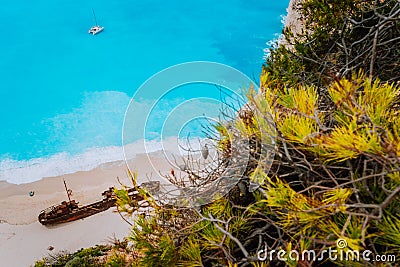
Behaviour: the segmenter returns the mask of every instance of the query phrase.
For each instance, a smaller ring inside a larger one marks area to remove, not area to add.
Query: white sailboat
[[[93,15],[94,15],[95,25],[90,28],[88,32],[89,34],[96,35],[98,33],[99,33],[104,30],[104,27],[98,25],[95,13],[93,8],[92,7]]]

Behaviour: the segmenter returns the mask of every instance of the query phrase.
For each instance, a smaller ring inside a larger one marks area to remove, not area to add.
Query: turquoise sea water
[[[128,104],[136,89],[152,75],[172,65],[197,60],[214,61],[229,65],[258,80],[266,43],[277,37],[282,27],[281,16],[285,14],[289,1],[224,0],[164,1],[159,0],[131,1],[124,0],[112,1],[99,0],[95,1],[51,1],[47,0],[31,1],[24,0],[8,1],[0,0],[0,110],[1,116],[0,141],[0,180],[18,183],[31,181],[44,176],[59,174],[84,167],[76,163],[93,165],[112,159],[104,155],[107,147],[121,146],[121,133],[124,114]],[[86,32],[93,24],[92,7],[96,12],[98,23],[106,28],[103,32],[93,37]],[[41,173],[35,173],[35,168],[41,169]],[[85,164],[82,158],[89,159]],[[79,154],[80,159],[73,158]]]

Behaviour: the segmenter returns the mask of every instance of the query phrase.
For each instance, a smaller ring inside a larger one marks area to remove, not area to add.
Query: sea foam
[[[126,160],[134,159],[138,154],[149,154],[155,152],[162,152],[178,154],[182,154],[186,153],[181,147],[189,147],[195,150],[200,150],[200,145],[205,140],[198,138],[193,138],[192,140],[178,141],[177,137],[169,137],[162,141],[160,140],[139,140],[133,143],[127,144],[124,146],[114,146],[91,148],[80,154],[75,155],[71,155],[65,152],[56,154],[46,158],[37,158],[26,160],[15,160],[7,158],[0,161],[0,180],[6,181],[13,184],[22,184],[37,181],[46,177],[54,177],[74,173],[80,171],[89,171],[101,166],[103,164],[115,162],[121,163]]]
[[[7,158],[0,161],[0,180],[4,180],[10,183],[17,184],[30,183],[41,179],[45,177],[53,177],[73,173],[79,171],[89,171],[105,163],[120,161],[125,160],[122,146],[109,146],[107,147],[91,148],[80,154],[75,155],[71,155],[65,152],[56,154],[46,158],[37,158],[26,160],[15,160]],[[140,149],[142,141],[138,141],[131,146],[137,147],[136,154],[145,153],[144,149]],[[154,151],[158,146],[158,148],[162,146],[154,144],[150,146]],[[149,148],[148,152],[152,152]]]
[[[93,148],[88,150],[81,154],[72,156],[67,153],[59,153],[47,158],[37,158],[26,160],[21,160],[5,159],[0,162],[0,180],[4,180],[10,183],[16,184],[20,184],[33,182],[45,177],[59,176],[65,174],[73,173],[79,171],[87,171],[95,168],[104,163],[123,160],[122,147],[104,147],[102,148]]]

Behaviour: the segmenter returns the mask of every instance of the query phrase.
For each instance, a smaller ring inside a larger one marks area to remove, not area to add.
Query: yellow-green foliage
[[[184,229],[177,232],[174,231],[175,227],[173,222],[182,215],[182,210],[170,207],[161,209],[153,216],[140,215],[135,219],[131,234],[129,239],[134,242],[134,250],[139,256],[135,263],[138,266],[204,266],[204,254],[211,258],[219,258],[225,251],[229,251],[235,247],[230,237],[224,231],[238,235],[242,235],[248,228],[246,215],[232,209],[232,204],[224,198],[221,198],[202,209],[202,216],[193,214],[184,216],[187,224]],[[223,257],[216,261],[224,265],[228,265],[227,258]],[[181,236],[185,239],[180,240]]]
[[[399,130],[400,125],[399,110],[399,87],[388,83],[382,83],[378,80],[371,81],[360,72],[349,79],[337,80],[327,87],[328,96],[333,104],[328,110],[321,108],[316,90],[312,87],[289,88],[282,90],[270,89],[267,84],[263,89],[265,97],[270,101],[277,128],[287,146],[294,147],[304,160],[308,158],[316,160],[328,168],[343,168],[343,161],[351,172],[342,178],[348,182],[341,186],[335,175],[325,169],[327,180],[331,176],[332,184],[337,186],[332,189],[326,188],[317,195],[308,193],[320,191],[311,187],[301,193],[293,189],[290,184],[281,180],[279,176],[272,179],[265,175],[264,180],[269,180],[265,188],[266,200],[261,196],[257,197],[258,202],[255,206],[270,216],[277,216],[276,222],[291,235],[293,243],[301,246],[302,239],[298,239],[299,236],[308,236],[315,240],[331,241],[333,248],[338,237],[347,241],[348,248],[361,251],[365,245],[366,240],[386,245],[390,251],[396,251],[398,235],[400,218],[395,207],[399,205],[399,197],[395,194],[400,192],[399,159]],[[375,162],[388,170],[380,175],[368,177],[373,171],[366,171],[368,162]],[[365,160],[359,172],[349,164],[360,161],[363,156]],[[375,223],[369,224],[370,216],[380,218],[381,208],[385,208],[383,220],[378,219]],[[252,174],[262,181],[262,172],[257,170]],[[365,214],[356,212],[356,210],[363,207]],[[304,161],[301,165],[313,170],[311,165],[307,166]],[[373,177],[383,177],[380,181]],[[351,182],[353,178],[361,182]],[[267,77],[263,80],[268,84]],[[350,204],[357,200],[357,204]],[[262,207],[264,202],[267,207]]]
[[[386,176],[389,178],[393,181],[395,185],[400,185],[400,172],[392,172],[394,173],[390,173]]]
[[[308,138],[318,131],[317,122],[322,122],[323,118],[320,113],[317,112],[318,95],[315,87],[306,86],[305,88],[285,88],[282,93],[273,88],[267,87],[264,84],[264,94],[272,110],[272,117],[275,118],[278,129],[284,133],[286,138],[293,142],[304,144],[309,143]],[[317,115],[317,120],[313,119]]]
[[[312,228],[316,229],[320,228],[322,234],[328,234],[326,230],[332,234],[331,226],[324,229],[321,224],[322,218],[329,219],[328,217],[335,216],[335,214],[344,212],[347,208],[343,205],[353,192],[349,189],[334,189],[326,191],[321,198],[314,198],[299,194],[295,191],[287,184],[278,179],[274,182],[271,180],[266,188],[266,194],[267,194],[265,202],[267,206],[276,211],[279,221],[278,223],[285,229],[297,229],[295,235],[302,235]]]
[[[383,220],[379,222],[378,221],[378,226],[381,231],[381,237],[376,240],[380,243],[385,244],[389,243],[391,244],[393,248],[393,252],[398,252],[400,249],[400,219],[397,214],[395,215],[388,215],[384,216]]]
[[[176,250],[174,245],[173,236],[164,234],[164,230],[159,224],[156,217],[145,218],[147,217],[140,215],[138,219],[135,220],[135,224],[132,230],[132,234],[130,236],[130,240],[134,241],[135,245],[134,250],[143,256],[138,261],[140,266],[173,266],[177,259]]]
[[[400,155],[398,135],[400,126],[400,120],[397,120],[400,111],[392,108],[399,101],[399,88],[387,83],[381,84],[378,79],[373,82],[366,78],[361,72],[357,75],[353,75],[352,80],[343,79],[335,82],[327,88],[332,101],[336,106],[334,117],[336,124],[333,128],[329,128],[324,125],[325,121],[324,113],[319,111],[317,93],[315,87],[308,87],[292,89],[286,89],[281,93],[275,95],[276,102],[271,104],[275,105],[274,116],[277,120],[276,125],[287,141],[304,145],[308,150],[316,153],[320,159],[342,161],[358,157],[363,154],[373,154],[381,156],[390,152]],[[265,88],[267,97],[271,97],[269,88]]]
[[[181,257],[185,260],[176,265],[179,265],[177,266],[194,267],[198,267],[202,266],[201,251],[199,242],[190,237],[188,241],[182,246],[180,251]]]
[[[112,256],[108,257],[108,258],[104,265],[106,267],[122,267],[127,266],[127,263],[124,255],[119,253],[114,253]]]
[[[219,264],[225,266],[235,266],[247,254],[254,266],[269,266],[267,263],[257,262],[255,254],[267,242],[272,249],[283,249],[288,252],[293,249],[300,251],[312,249],[317,251],[329,248],[336,249],[336,240],[343,239],[348,245],[343,251],[356,250],[362,251],[367,246],[379,244],[382,253],[389,251],[398,255],[400,218],[397,213],[400,200],[394,193],[400,192],[400,171],[398,159],[400,122],[397,109],[399,88],[391,84],[383,84],[378,81],[372,82],[360,72],[350,80],[342,79],[328,85],[324,102],[328,99],[332,105],[325,110],[316,88],[310,86],[282,89],[263,87],[263,94],[249,93],[251,107],[228,127],[221,124],[216,126],[221,136],[219,147],[228,156],[233,138],[244,137],[271,145],[269,149],[276,149],[276,158],[269,173],[263,158],[249,173],[248,180],[261,184],[261,188],[252,193],[254,198],[251,204],[242,207],[227,198],[222,197],[196,211],[166,207],[157,207],[153,216],[139,215],[135,221],[130,239],[134,242],[134,250],[138,253],[137,266],[203,266]],[[348,266],[362,266],[364,262],[352,262],[338,261],[335,265]],[[129,202],[123,193],[117,191],[120,206]],[[288,259],[285,266],[296,266],[301,263]],[[273,261],[270,266],[277,266],[282,262]],[[268,84],[268,77],[263,79],[264,85]],[[146,191],[139,194],[147,195]]]
[[[399,88],[397,88],[392,84],[387,83],[383,84],[377,79],[373,82],[370,80],[365,78],[361,72],[357,75],[353,74],[352,80],[343,79],[335,82],[328,88],[329,93],[333,102],[342,109],[336,113],[336,117],[345,119],[344,123],[350,123],[351,118],[355,117],[362,122],[365,120],[371,120],[365,122],[376,124],[376,125],[389,123],[397,115],[398,111],[392,108],[394,103],[398,102],[399,94]]]

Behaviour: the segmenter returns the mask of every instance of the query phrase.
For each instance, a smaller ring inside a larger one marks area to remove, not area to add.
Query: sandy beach
[[[127,167],[124,161],[104,164],[91,171],[78,172],[57,177],[48,177],[32,183],[17,185],[1,181],[0,186],[0,257],[2,266],[28,266],[33,265],[35,260],[40,259],[50,253],[49,246],[55,247],[51,253],[62,251],[73,251],[98,244],[104,244],[114,237],[121,238],[129,234],[130,226],[121,218],[114,207],[106,211],[81,220],[54,226],[46,227],[37,222],[37,217],[41,210],[67,199],[63,179],[67,182],[68,187],[72,190],[72,197],[82,205],[88,204],[101,199],[101,193],[112,186],[118,186],[117,176],[125,184],[130,185],[127,173]],[[155,177],[159,175],[157,170],[165,172],[170,169],[170,165],[162,159],[161,153],[154,153],[151,157],[151,163],[146,154],[137,155],[128,165],[139,173],[138,183],[143,182],[148,177]],[[34,197],[29,196],[29,191],[35,191]],[[156,165],[158,170],[154,169],[153,165]]]

